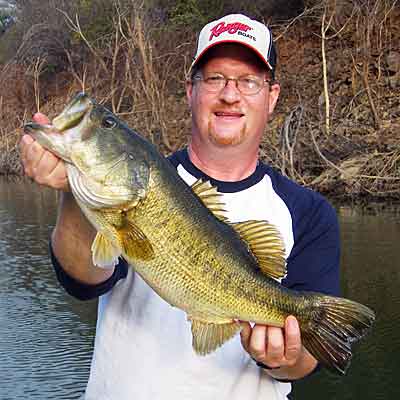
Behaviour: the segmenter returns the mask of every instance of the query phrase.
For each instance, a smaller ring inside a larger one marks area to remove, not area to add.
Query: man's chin
[[[210,132],[210,137],[213,143],[220,146],[232,146],[240,144],[243,140],[244,136],[243,132],[228,133],[221,133],[223,134],[213,131]]]

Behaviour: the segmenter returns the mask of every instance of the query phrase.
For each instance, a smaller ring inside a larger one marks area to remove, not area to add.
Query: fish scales
[[[269,285],[275,285],[278,293],[282,288],[259,272],[253,258],[248,252],[238,251],[238,255],[233,253],[229,241],[234,239],[227,234],[227,230],[236,237],[235,233],[212,216],[207,209],[197,207],[197,212],[203,211],[204,216],[195,216],[190,210],[196,209],[192,203],[197,200],[191,195],[185,200],[185,196],[176,196],[178,190],[168,193],[167,189],[162,187],[163,180],[161,179],[150,185],[148,194],[136,216],[135,223],[141,227],[152,243],[156,243],[155,253],[160,256],[148,261],[143,261],[136,264],[136,269],[149,281],[163,273],[171,286],[167,301],[184,309],[186,308],[177,299],[185,298],[185,303],[193,304],[192,313],[210,311],[219,315],[237,319],[241,318],[263,323],[282,325],[284,317],[278,309],[282,310],[289,301],[279,305],[275,303],[283,297],[271,295],[271,287],[262,284],[267,280]],[[210,217],[212,224],[204,225],[205,229],[199,233],[198,222]],[[245,269],[241,266],[252,264],[253,268]],[[214,241],[220,241],[221,245],[215,248]],[[179,189],[180,183],[175,182],[173,186]],[[186,191],[186,186],[183,182],[181,189]],[[171,209],[171,204],[175,204],[175,209]],[[152,210],[164,210],[156,213]],[[244,246],[237,246],[242,251]],[[180,290],[186,290],[183,295]],[[237,314],[231,311],[237,309]]]

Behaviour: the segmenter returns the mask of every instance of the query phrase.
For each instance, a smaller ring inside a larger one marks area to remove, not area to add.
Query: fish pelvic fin
[[[193,191],[199,198],[206,207],[213,213],[215,217],[224,222],[228,222],[228,218],[225,215],[226,211],[224,202],[222,200],[222,195],[218,192],[216,187],[212,186],[210,182],[199,179],[194,183],[191,187]]]
[[[303,346],[323,365],[330,371],[340,374],[345,374],[350,365],[352,354],[352,344],[358,341],[365,336],[372,326],[375,319],[375,315],[373,311],[367,307],[351,300],[327,296],[317,296],[313,302],[313,306],[311,311],[312,319],[305,323],[300,323]]]
[[[188,319],[192,321],[192,345],[195,352],[199,355],[206,355],[212,352],[234,336],[241,328],[241,326],[239,322],[231,320],[228,322],[215,322],[205,321],[189,317]]]
[[[286,274],[285,249],[284,244],[279,231],[274,225],[270,224],[266,221],[261,221],[252,220],[248,221],[230,224],[239,235],[243,241],[245,241],[258,263],[261,271],[267,276],[278,279],[283,278]]]
[[[130,221],[126,219],[122,227],[117,230],[118,237],[122,248],[122,252],[128,260],[148,260],[154,257],[154,252],[153,247],[149,240],[139,227]]]
[[[93,242],[91,247],[93,264],[101,268],[108,269],[114,267],[118,263],[118,259],[121,254],[121,249],[104,236],[101,232],[97,232],[96,236]]]

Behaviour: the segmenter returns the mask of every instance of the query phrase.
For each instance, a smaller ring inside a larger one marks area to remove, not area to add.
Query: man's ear
[[[270,116],[273,112],[278,100],[280,92],[280,87],[279,83],[275,82],[276,83],[272,83],[269,89],[268,108],[268,112]]]
[[[186,94],[189,107],[191,106],[192,97],[193,93],[193,85],[192,81],[188,79],[187,81],[186,79]]]

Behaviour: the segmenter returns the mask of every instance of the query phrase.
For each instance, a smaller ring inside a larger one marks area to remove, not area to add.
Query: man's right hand
[[[81,211],[72,194],[68,183],[65,162],[44,148],[29,135],[25,133],[20,142],[20,152],[25,174],[33,179],[36,183],[67,192],[60,195],[60,203],[57,220],[51,241],[54,253],[63,270],[71,277],[80,282],[90,285],[95,285],[105,281],[113,274],[114,268],[106,269],[94,267],[92,259],[91,245],[96,235],[96,231]],[[48,124],[49,120],[45,115],[38,113],[33,116],[34,121],[40,124]]]
[[[25,174],[34,180],[37,184],[48,186],[52,188],[64,191],[68,191],[70,190],[68,182],[66,169],[63,160],[44,148],[28,134],[25,134],[22,138],[19,144],[21,160],[23,165]],[[40,124],[48,124],[49,120],[44,114],[36,113],[33,117],[34,121]]]

